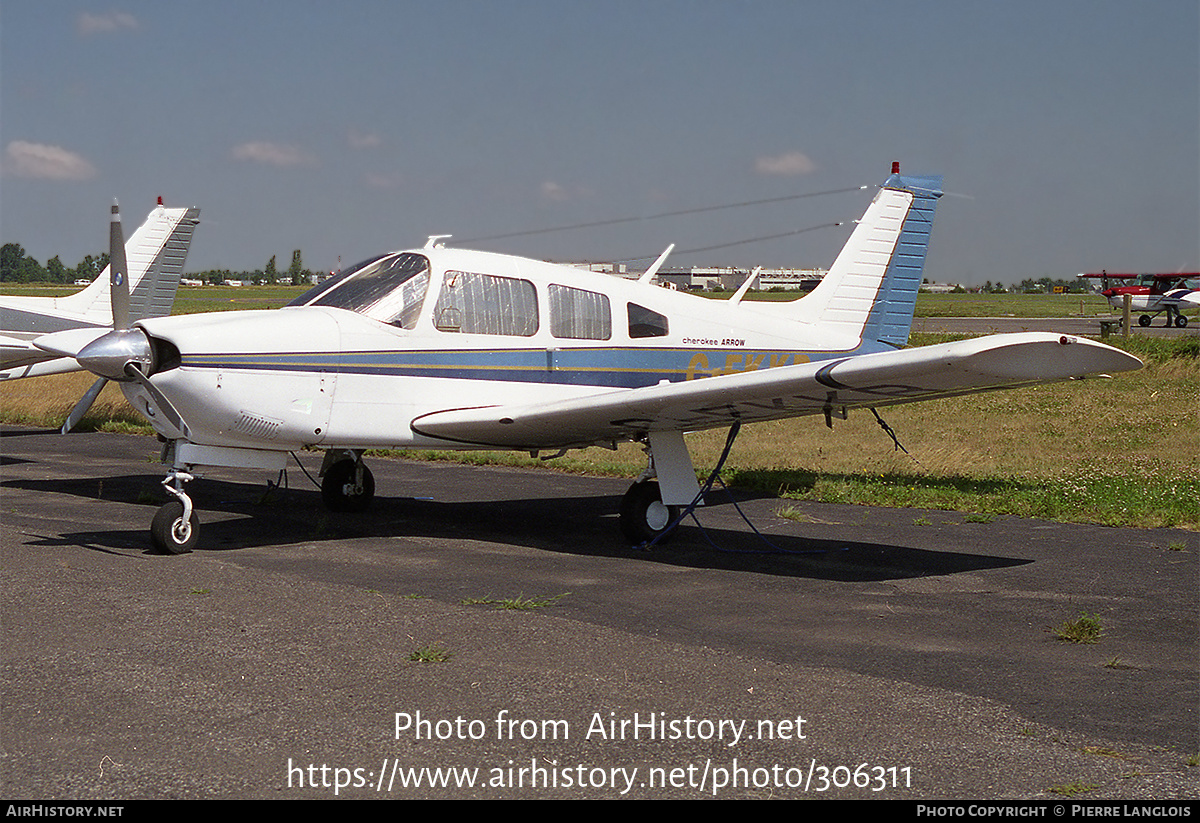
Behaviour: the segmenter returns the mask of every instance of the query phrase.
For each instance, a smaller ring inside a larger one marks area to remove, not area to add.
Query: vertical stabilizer
[[[923,271],[937,199],[941,196],[941,177],[901,176],[895,163],[893,173],[883,185],[820,285],[810,294],[794,303],[796,319],[815,324],[835,335],[866,342],[878,342],[899,347],[907,342]]]
[[[167,208],[160,206],[151,212],[147,219],[125,244],[129,281],[129,312],[131,321],[148,317],[164,316],[170,313],[195,228],[199,221],[199,208]],[[110,325],[112,321],[110,289],[110,273],[107,268],[89,287],[73,295],[56,299],[55,310],[86,318],[100,325]]]

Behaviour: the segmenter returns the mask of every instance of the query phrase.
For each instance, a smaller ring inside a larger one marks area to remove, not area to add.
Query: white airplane
[[[45,334],[71,329],[107,329],[113,326],[112,302],[110,291],[111,267],[107,267],[90,285],[78,292],[64,297],[0,296],[0,381],[80,370],[81,366],[72,358],[59,357],[34,346],[32,340]],[[199,213],[197,208],[165,208],[160,202],[124,247],[129,265],[128,313],[135,319],[167,315],[171,309]]]
[[[742,302],[743,290],[724,302],[661,288],[650,283],[666,253],[637,281],[511,256],[448,248],[434,236],[424,248],[379,255],[349,269],[278,310],[149,318],[89,341],[54,334],[35,341],[40,348],[77,361],[103,378],[120,381],[125,395],[166,441],[164,486],[173,498],[158,511],[150,532],[155,547],[173,553],[189,550],[197,541],[198,519],[183,485],[205,467],[285,468],[288,453],[305,446],[324,449],[322,499],[334,510],[362,511],[373,499],[374,481],[361,456],[369,448],[563,450],[633,440],[645,445],[649,466],[621,502],[621,530],[635,544],[665,532],[679,507],[694,502],[699,488],[683,432],[802,415],[844,416],[848,408],[875,407],[1139,368],[1141,361],[1116,349],[1076,337],[1039,333],[1001,335],[905,350],[941,178],[900,176],[897,163],[817,290],[791,303]]]

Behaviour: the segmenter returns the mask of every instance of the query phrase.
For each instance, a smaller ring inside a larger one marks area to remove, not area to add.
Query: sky
[[[671,265],[828,267],[895,160],[906,173],[945,177],[925,275],[935,282],[977,284],[1100,271],[1200,271],[1200,3],[1190,0],[841,1],[707,0],[443,0],[244,0],[89,2],[78,0],[0,0],[0,241],[19,243],[41,263],[56,255],[69,267],[107,249],[108,206],[118,198],[129,234],[161,195],[167,205],[202,208],[186,271],[261,269],[273,255],[284,270],[298,248],[306,268],[335,269],[384,251],[422,246],[429,234],[449,234],[463,246],[554,260],[650,260],[675,242]],[[659,214],[771,200],[775,201],[664,218]],[[539,229],[603,222],[609,225],[536,233]]]

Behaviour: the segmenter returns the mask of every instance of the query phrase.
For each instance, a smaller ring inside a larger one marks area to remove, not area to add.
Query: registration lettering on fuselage
[[[781,352],[711,353],[713,359],[710,362],[710,353],[698,352],[691,357],[687,367],[686,380],[692,380],[705,377],[733,374],[780,366],[793,365],[808,362],[810,358],[805,354],[794,352]],[[722,353],[724,358],[721,363]]]

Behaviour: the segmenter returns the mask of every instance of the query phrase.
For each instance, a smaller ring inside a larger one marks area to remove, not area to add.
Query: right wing
[[[734,421],[753,422],[815,414],[845,408],[885,406],[1141,368],[1142,361],[1117,349],[1081,338],[1043,333],[1022,333],[991,336],[932,346],[893,351],[638,388],[612,390],[553,403],[515,404],[436,411],[412,420],[414,433],[455,443],[483,447],[526,450],[575,447],[635,439],[651,431],[696,430],[726,426]]]

